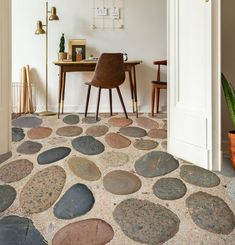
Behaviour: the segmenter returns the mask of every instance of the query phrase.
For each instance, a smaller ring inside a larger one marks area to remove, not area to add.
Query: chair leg
[[[152,117],[154,117],[154,111],[155,97],[155,89],[152,85],[152,104],[151,109],[152,113]]]
[[[123,100],[120,89],[118,86],[117,88],[116,88],[121,102],[125,115],[128,120],[128,117],[125,106]]]
[[[91,87],[91,85],[88,85],[87,95],[86,104],[85,113],[85,117],[87,117],[88,108],[90,95]]]
[[[156,112],[158,115],[159,109],[159,103],[160,89],[159,88],[155,89],[157,90],[156,93]]]
[[[110,107],[110,116],[114,115],[113,114],[112,107],[112,89],[109,89],[109,93]]]
[[[101,91],[101,87],[99,87],[98,96],[97,106],[96,115],[96,121],[98,121],[99,108],[100,102]]]

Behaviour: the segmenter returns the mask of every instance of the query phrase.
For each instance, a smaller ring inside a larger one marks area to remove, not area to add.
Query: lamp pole
[[[59,19],[56,13],[56,8],[54,7],[51,8],[51,11],[49,11],[48,4],[48,2],[46,2],[46,24],[44,25],[43,26],[41,21],[38,21],[38,27],[35,34],[39,34],[38,35],[42,34],[46,34],[46,58],[45,56],[46,62],[46,86],[45,90],[46,94],[45,97],[46,103],[45,108],[46,106],[46,110],[40,113],[39,114],[39,115],[44,116],[49,116],[56,115],[56,113],[48,111],[48,43],[49,25],[49,20],[53,21],[54,20],[59,20]],[[43,30],[43,27],[45,27],[45,30]],[[49,18],[49,14],[51,14],[50,16]]]

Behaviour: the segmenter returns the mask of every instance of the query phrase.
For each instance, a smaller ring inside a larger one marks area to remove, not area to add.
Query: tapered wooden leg
[[[157,90],[156,93],[156,112],[158,115],[159,109],[159,103],[160,89],[159,88],[155,89]]]
[[[121,102],[125,115],[128,120],[128,117],[125,106],[123,100],[120,89],[118,86],[117,88],[116,88]]]
[[[86,102],[85,115],[86,118],[87,116],[88,108],[90,95],[91,87],[91,85],[88,85],[87,97]]]
[[[63,84],[62,99],[62,115],[64,112],[64,105],[65,93],[66,79],[66,72],[64,72],[63,79]]]
[[[109,89],[109,93],[110,107],[110,116],[114,115],[113,114],[112,107],[112,89]]]
[[[154,115],[154,111],[155,97],[155,89],[153,85],[152,87],[152,105],[151,109],[152,113],[152,118]]]
[[[132,72],[130,69],[129,73],[129,77],[130,87],[131,93],[132,103],[133,113],[135,113],[135,105],[134,96],[133,81],[132,76]]]
[[[100,102],[101,91],[101,87],[99,87],[98,96],[97,104],[96,117],[96,121],[98,121],[99,108]]]
[[[135,104],[136,116],[138,119],[138,105],[137,90],[137,86],[136,77],[136,73],[135,66],[133,66],[133,73],[134,77],[133,81],[134,83],[133,84],[134,90]]]
[[[61,99],[62,86],[63,80],[63,71],[62,67],[60,67],[59,80],[59,89],[58,104],[58,120],[60,116]]]

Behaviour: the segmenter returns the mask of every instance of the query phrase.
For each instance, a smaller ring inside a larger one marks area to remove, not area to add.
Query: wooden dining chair
[[[156,97],[156,113],[160,112],[159,111],[159,104],[160,90],[163,89],[167,89],[167,82],[161,81],[160,75],[161,71],[161,65],[167,66],[167,60],[162,60],[160,61],[154,61],[153,64],[158,66],[157,71],[157,79],[156,81],[152,81],[152,116],[154,116],[154,112],[155,100]]]
[[[88,108],[90,95],[91,87],[92,86],[99,88],[98,93],[98,97],[96,115],[96,120],[98,120],[99,109],[100,103],[101,90],[104,89],[108,89],[109,91],[110,107],[110,114],[112,117],[112,89],[116,87],[126,118],[128,118],[128,116],[126,110],[121,93],[119,86],[125,81],[125,72],[124,67],[123,54],[119,53],[103,53],[100,57],[97,63],[92,81],[88,83],[86,83],[88,86],[87,98],[86,103],[85,113],[85,117],[87,117]]]

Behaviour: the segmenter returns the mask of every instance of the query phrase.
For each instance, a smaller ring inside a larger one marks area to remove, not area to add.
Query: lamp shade
[[[59,17],[57,16],[56,7],[52,7],[51,10],[51,14],[49,18],[50,21],[59,20]]]
[[[40,21],[38,21],[37,24],[37,28],[35,33],[36,35],[45,34],[46,33],[44,29],[43,28],[42,22]]]

